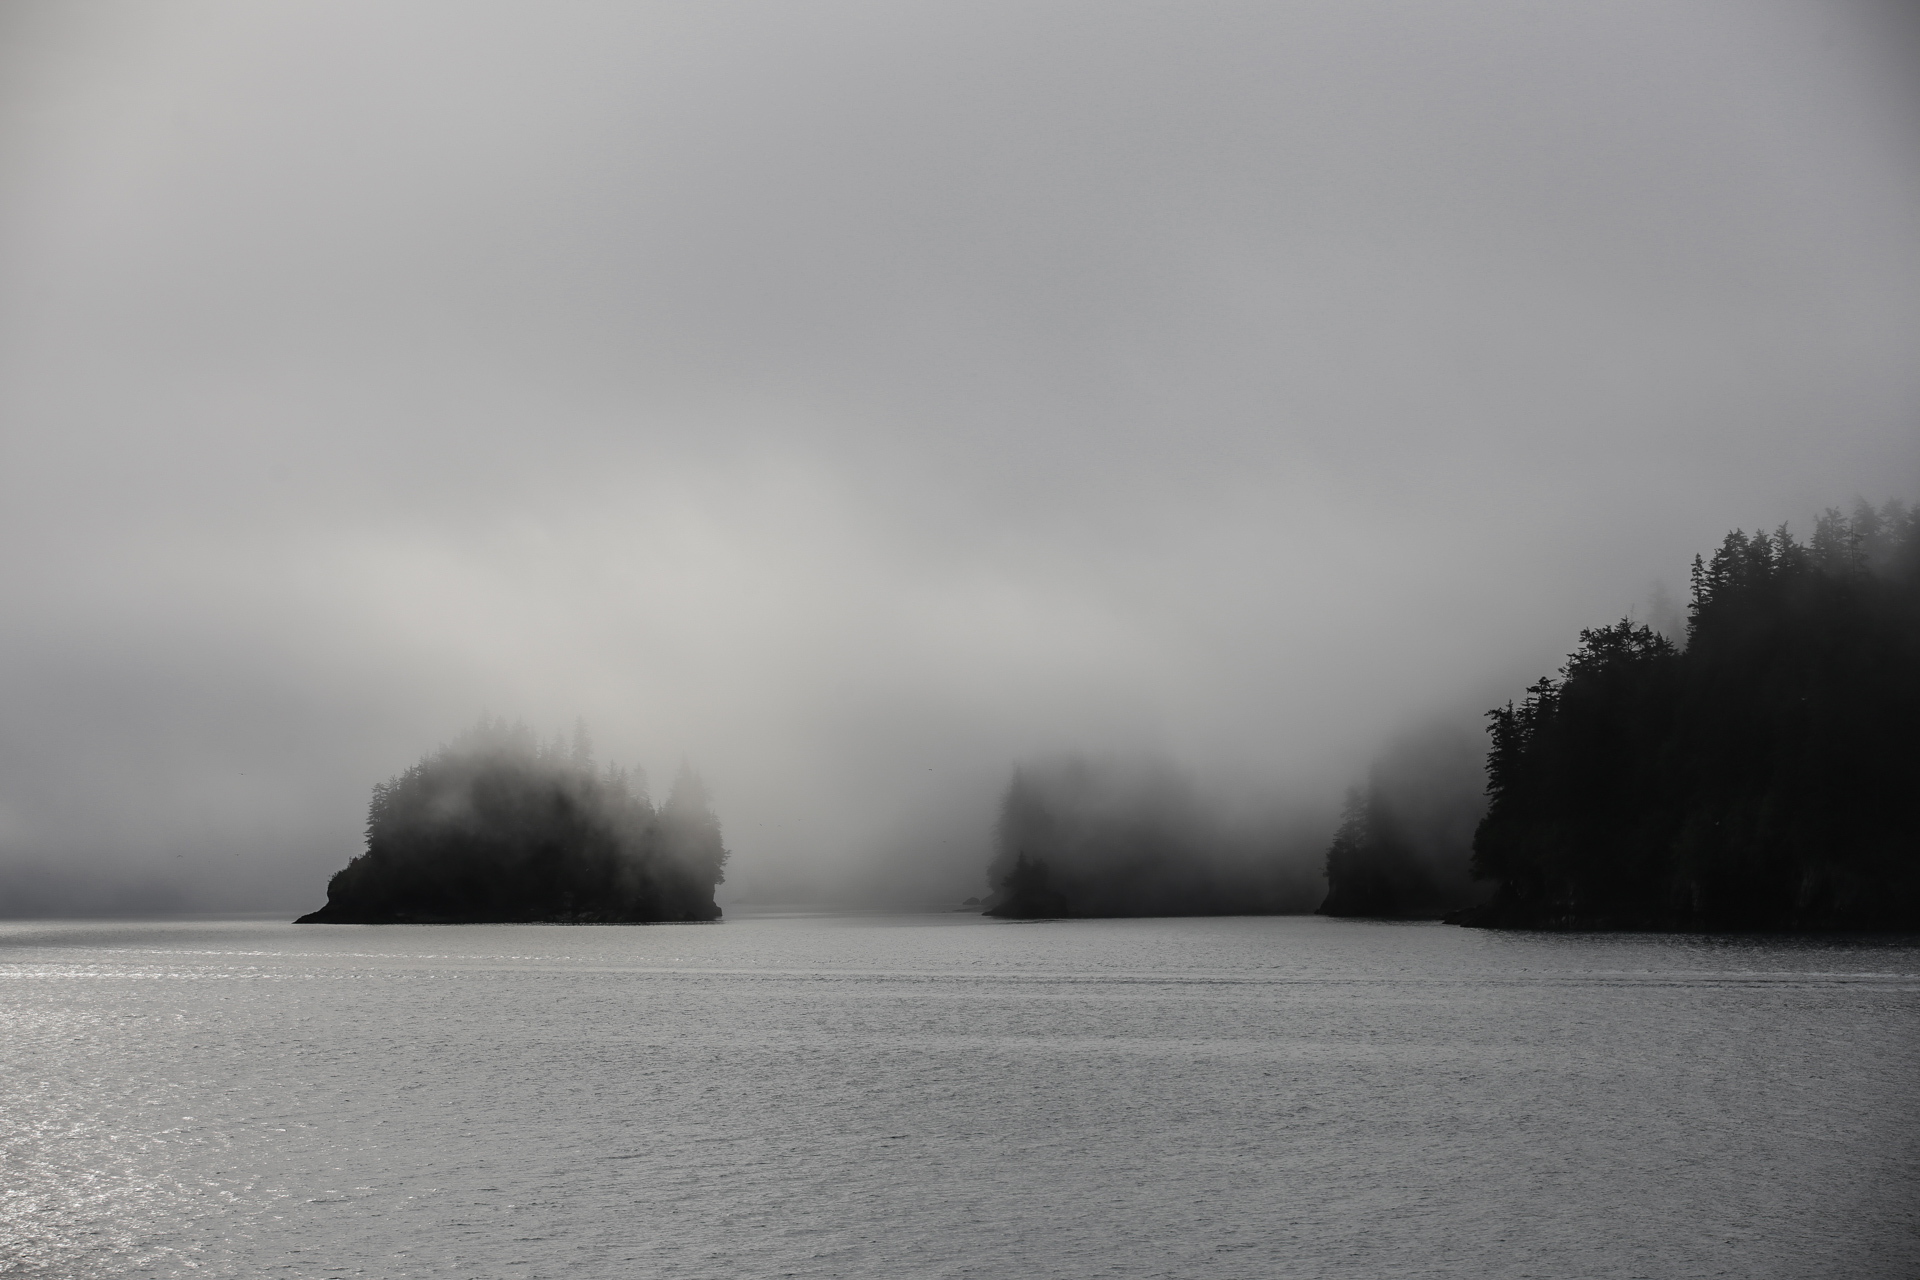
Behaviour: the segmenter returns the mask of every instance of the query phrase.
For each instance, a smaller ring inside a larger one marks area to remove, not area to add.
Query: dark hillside
[[[1489,811],[1475,837],[1474,871],[1498,883],[1494,900],[1477,922],[1524,927],[1863,929],[1920,928],[1920,519],[1899,504],[1823,514],[1808,545],[1787,533],[1730,534],[1708,562],[1696,558],[1686,649],[1628,621],[1586,632],[1559,677],[1537,681],[1523,701],[1490,712]]]

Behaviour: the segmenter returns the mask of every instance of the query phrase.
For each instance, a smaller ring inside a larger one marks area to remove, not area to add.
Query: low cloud
[[[567,8],[218,4],[156,9],[21,3],[0,18],[0,732],[0,912],[303,908],[358,845],[369,789],[489,709],[553,733],[585,717],[606,753],[668,778],[686,758],[708,777],[733,854],[726,894],[923,902],[979,893],[1001,791],[1019,761],[1159,758],[1215,793],[1336,810],[1340,793],[1405,725],[1472,717],[1560,659],[1583,627],[1641,607],[1654,580],[1682,598],[1687,560],[1724,533],[1919,489],[1920,99],[1911,76],[1912,24],[1874,4],[1482,8],[1470,23],[1420,4],[1187,11],[1057,5]]]

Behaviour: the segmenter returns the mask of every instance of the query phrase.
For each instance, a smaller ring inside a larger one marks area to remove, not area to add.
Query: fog
[[[995,825],[995,853],[988,872],[995,891],[984,903],[993,913],[1021,917],[1304,913],[1314,911],[1327,896],[1325,815],[1295,807],[1249,810],[1244,796],[1208,794],[1193,780],[1160,760],[1070,756],[1021,765],[1010,780]]]
[[[1920,38],[1903,4],[967,4],[963,5],[10,4],[0,30],[0,912],[311,910],[360,842],[369,789],[490,711],[555,733],[585,718],[603,755],[666,779],[687,760],[707,779],[733,855],[720,901],[952,902],[984,891],[998,803],[1016,765],[1074,754],[1157,759],[1242,804],[1331,813],[1386,745],[1423,724],[1465,724],[1562,660],[1581,628],[1631,613],[1671,626],[1690,558],[1735,526],[1809,525],[1819,508],[1920,492]]]

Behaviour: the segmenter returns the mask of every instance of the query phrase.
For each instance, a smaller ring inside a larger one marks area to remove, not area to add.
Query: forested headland
[[[713,897],[728,855],[704,785],[684,767],[662,806],[652,805],[642,777],[615,767],[596,769],[583,727],[570,743],[541,743],[527,727],[484,718],[475,727],[386,783],[374,787],[366,825],[366,850],[330,879],[326,907],[300,918],[299,923],[448,923],[515,922],[622,923],[714,920],[722,914]]]
[[[997,824],[986,914],[1015,918],[1174,916],[1309,912],[1322,895],[1311,822],[1294,826],[1271,816],[1232,822],[1203,800],[1189,780],[1167,767],[1150,763],[1070,758],[1017,768],[1004,794]]]
[[[1486,813],[1474,837],[1472,870],[1495,886],[1491,903],[1462,917],[1465,922],[1509,927],[1665,929],[1920,929],[1920,514],[1897,503],[1822,514],[1806,543],[1787,531],[1730,534],[1709,559],[1696,558],[1684,645],[1629,620],[1585,632],[1558,676],[1539,679],[1520,702],[1492,710]]]

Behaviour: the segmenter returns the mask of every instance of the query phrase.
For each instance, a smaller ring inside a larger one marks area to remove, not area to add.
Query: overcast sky
[[[368,789],[490,709],[552,733],[585,716],[604,756],[647,767],[658,791],[684,756],[709,777],[735,860],[724,898],[882,858],[925,893],[979,892],[995,798],[1014,762],[1063,751],[1159,753],[1240,795],[1331,797],[1390,736],[1437,717],[1471,718],[1560,661],[1579,630],[1684,591],[1686,561],[1732,527],[1808,521],[1824,505],[1920,496],[1920,44],[1899,3],[1552,3],[359,4],[9,4],[0,35],[0,911],[122,905],[311,909],[359,842]]]

